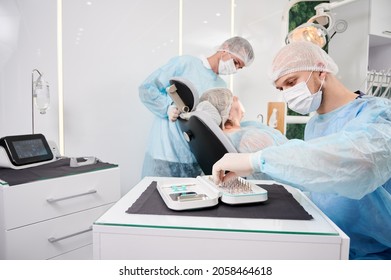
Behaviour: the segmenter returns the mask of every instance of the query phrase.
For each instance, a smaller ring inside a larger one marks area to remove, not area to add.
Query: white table
[[[288,186],[284,186],[314,219],[310,220],[251,219],[239,218],[194,217],[190,216],[154,215],[129,214],[125,212],[140,196],[152,181],[166,180],[170,178],[163,178],[145,177],[130,191],[93,224],[93,239],[94,259],[238,259],[348,259],[349,249],[349,237],[345,234],[329,219],[300,191]],[[257,183],[275,183],[272,181],[253,181]]]

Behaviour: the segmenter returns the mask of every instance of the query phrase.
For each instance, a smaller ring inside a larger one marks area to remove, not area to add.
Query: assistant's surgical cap
[[[229,89],[225,88],[214,88],[208,90],[204,92],[200,98],[200,102],[204,101],[208,101],[210,103],[216,108],[219,113],[221,118],[221,121],[222,127],[227,120],[228,120],[231,107],[233,100],[233,95],[231,91]]]
[[[273,60],[270,75],[273,82],[277,81],[281,77],[288,74],[300,71],[312,71],[329,72],[335,75],[338,71],[338,67],[331,57],[321,48],[313,43],[309,42],[302,41],[298,42],[293,42],[283,47],[276,55]]]
[[[222,44],[218,49],[218,51],[224,51],[228,52],[237,57],[243,61],[245,66],[247,67],[253,62],[254,58],[254,54],[253,49],[250,43],[245,39],[241,37],[237,36],[229,39],[222,43]]]

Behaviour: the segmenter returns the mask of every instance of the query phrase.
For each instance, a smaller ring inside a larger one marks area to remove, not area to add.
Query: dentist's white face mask
[[[232,58],[226,61],[222,61],[224,60],[220,59],[218,69],[218,73],[222,75],[227,75],[234,74],[237,72],[237,68],[236,67],[233,59]]]
[[[312,71],[307,80],[299,83],[294,86],[283,91],[282,92],[284,98],[287,103],[288,107],[292,110],[300,114],[304,115],[317,110],[321,103],[322,97],[322,93],[321,89],[324,82],[324,78],[321,84],[319,89],[316,93],[312,94],[311,93],[307,85],[307,83],[311,76],[313,72]]]

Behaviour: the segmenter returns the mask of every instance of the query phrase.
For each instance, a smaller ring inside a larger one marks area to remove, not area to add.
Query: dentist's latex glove
[[[218,185],[227,180],[240,176],[246,176],[254,173],[254,171],[251,162],[251,153],[227,153],[218,161],[213,165],[212,171],[212,175],[214,183]],[[225,174],[226,171],[229,171],[229,173]]]
[[[176,105],[171,105],[168,107],[167,114],[170,121],[175,122],[179,116],[180,112],[178,108],[177,109]]]

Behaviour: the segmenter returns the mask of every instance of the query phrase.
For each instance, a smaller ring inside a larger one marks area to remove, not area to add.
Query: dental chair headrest
[[[202,111],[195,111],[197,112],[192,112],[190,118],[186,120],[178,118],[179,125],[190,148],[197,161],[205,175],[211,175],[213,165],[227,153],[237,153],[237,151],[220,127],[216,124],[208,114]]]
[[[199,102],[199,95],[197,90],[192,83],[188,80],[182,77],[172,77],[169,81],[171,86],[167,89],[170,95],[180,111],[183,112],[189,112],[194,111]]]
[[[170,79],[170,85],[167,89],[167,91],[181,112],[181,114],[177,121],[186,141],[188,142],[190,149],[205,175],[211,175],[213,164],[219,160],[225,154],[229,152],[233,153],[237,152],[233,145],[216,122],[213,119],[211,115],[204,111],[195,111],[199,101],[199,96],[197,91],[193,84],[188,80],[182,77],[174,77]]]

